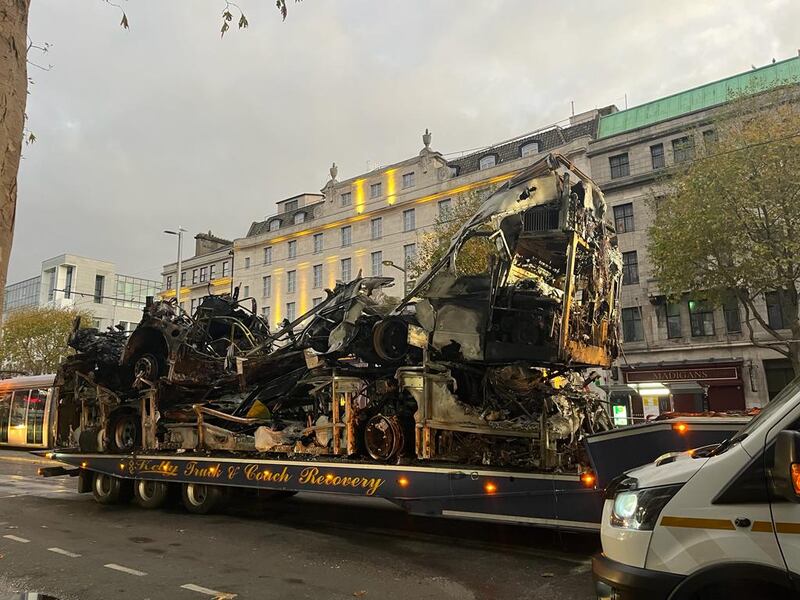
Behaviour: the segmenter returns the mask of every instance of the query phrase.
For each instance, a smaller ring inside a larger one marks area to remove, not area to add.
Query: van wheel
[[[109,444],[111,452],[130,453],[141,446],[141,419],[137,414],[127,413],[122,414],[111,417],[108,429],[109,433]]]
[[[117,477],[112,476],[102,473],[96,472],[93,479],[92,492],[95,499],[98,503],[106,505],[118,504],[122,502],[127,501],[130,497],[130,489],[129,482]]]
[[[208,514],[221,505],[226,495],[222,487],[213,485],[194,483],[185,483],[182,487],[182,500],[184,505],[189,512],[196,514]]]
[[[167,500],[169,493],[169,484],[165,482],[141,480],[134,481],[133,491],[136,502],[140,507],[148,509],[155,509],[161,507]]]

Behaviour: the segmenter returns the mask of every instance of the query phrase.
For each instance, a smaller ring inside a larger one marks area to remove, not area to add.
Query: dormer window
[[[536,141],[532,141],[525,144],[520,147],[520,156],[524,157],[539,153],[540,151],[540,142]]]
[[[304,222],[306,217],[306,213],[304,212],[299,212],[294,215],[293,219],[293,223],[295,224],[299,224]]]
[[[285,202],[284,207],[284,211],[286,212],[290,212],[295,210],[298,208],[299,204],[298,200],[293,200]]]
[[[269,231],[277,231],[281,226],[281,220],[279,219],[274,219],[269,222]]]
[[[495,166],[497,161],[497,157],[494,153],[489,155],[486,155],[481,158],[479,162],[479,169],[482,170],[490,168]]]

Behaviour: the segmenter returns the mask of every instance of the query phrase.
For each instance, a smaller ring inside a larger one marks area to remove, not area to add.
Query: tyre
[[[164,360],[152,353],[146,352],[137,356],[133,362],[133,370],[134,380],[141,378],[150,382],[154,382],[163,374],[164,368]]]
[[[153,509],[160,508],[166,501],[169,495],[169,484],[166,482],[141,480],[135,480],[133,487],[134,497],[137,504],[141,507],[147,509]]]
[[[92,492],[96,501],[101,504],[108,505],[119,504],[129,499],[129,483],[120,478],[97,472],[93,475]]]
[[[137,414],[131,413],[124,413],[111,417],[108,429],[108,445],[111,452],[128,453],[133,451],[141,446],[141,419]]]
[[[182,500],[184,505],[189,512],[196,514],[207,514],[221,506],[226,495],[222,487],[213,485],[193,483],[185,483],[182,487]]]

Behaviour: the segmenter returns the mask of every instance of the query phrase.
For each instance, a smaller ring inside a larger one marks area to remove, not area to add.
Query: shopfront
[[[742,378],[742,362],[709,363],[691,363],[625,366],[621,368],[622,380],[612,396],[612,412],[616,402],[621,407],[616,409],[621,415],[622,405],[626,405],[628,415],[635,420],[652,418],[663,412],[673,411],[691,413],[733,411],[746,410],[745,396]]]

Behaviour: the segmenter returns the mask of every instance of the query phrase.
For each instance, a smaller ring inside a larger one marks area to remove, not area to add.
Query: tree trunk
[[[2,312],[5,287],[13,237],[17,194],[17,177],[21,156],[27,95],[27,26],[30,0],[0,0],[0,313]]]

